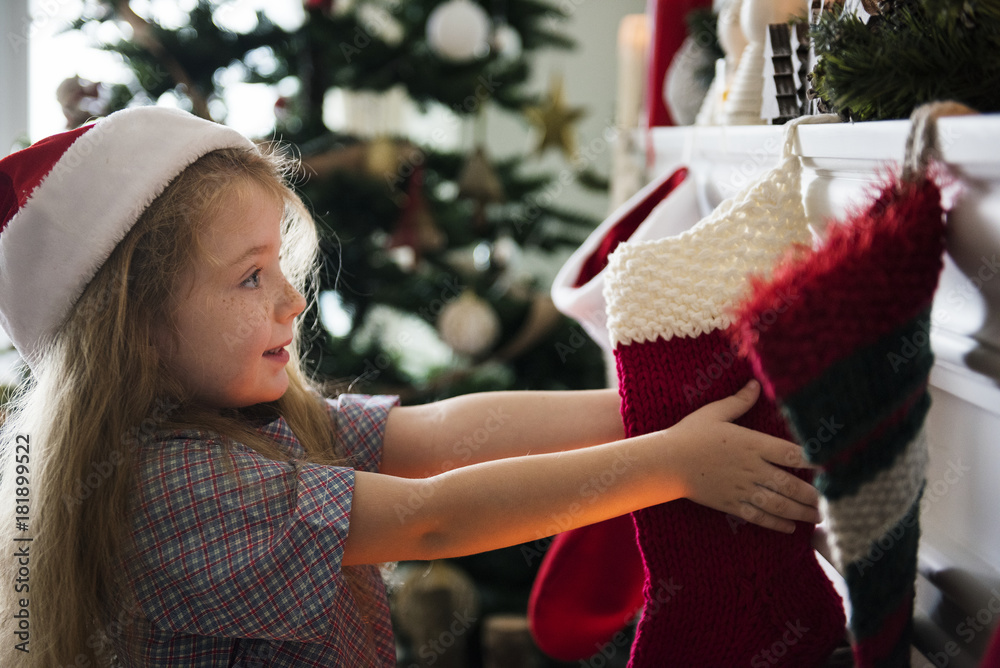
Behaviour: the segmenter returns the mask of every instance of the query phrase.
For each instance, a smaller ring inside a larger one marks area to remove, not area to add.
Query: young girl
[[[424,406],[396,407],[395,398],[348,395],[325,401],[304,381],[295,358],[295,318],[307,305],[302,293],[316,264],[314,222],[282,178],[286,166],[234,131],[176,110],[138,107],[38,143],[0,161],[0,321],[32,371],[4,426],[0,529],[4,543],[0,666],[393,666],[395,661],[387,603],[377,564],[401,560],[429,560],[500,548],[683,497],[786,533],[798,522],[818,522],[816,491],[779,466],[804,467],[796,445],[730,424],[757,401],[756,384],[700,410],[665,431],[624,440],[616,391],[475,394]],[[478,450],[455,446],[479,429],[490,435]]]

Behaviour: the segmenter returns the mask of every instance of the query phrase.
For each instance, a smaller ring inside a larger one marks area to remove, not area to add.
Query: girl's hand
[[[818,507],[819,494],[813,486],[779,467],[800,468],[815,468],[803,458],[799,445],[731,423],[751,408],[759,396],[760,388],[756,381],[751,381],[735,395],[709,404],[692,413],[669,429],[680,440],[675,456],[686,484],[685,496],[693,501],[764,527],[790,533],[796,528],[792,520],[816,523],[821,519]]]

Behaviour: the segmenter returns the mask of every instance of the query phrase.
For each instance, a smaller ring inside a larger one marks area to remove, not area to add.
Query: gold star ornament
[[[535,150],[535,154],[542,154],[549,148],[558,148],[570,161],[576,157],[576,131],[575,124],[585,113],[582,107],[570,107],[566,106],[564,84],[560,75],[552,78],[547,98],[539,105],[524,108],[524,113],[528,121],[539,130],[541,135]]]

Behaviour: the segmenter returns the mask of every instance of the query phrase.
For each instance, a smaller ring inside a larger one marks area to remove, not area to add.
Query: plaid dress
[[[135,549],[124,569],[136,601],[135,609],[121,611],[109,634],[123,666],[352,667],[366,665],[395,666],[395,652],[384,586],[376,566],[356,567],[378,593],[374,619],[365,621],[340,569],[344,543],[347,537],[356,470],[376,472],[380,463],[386,418],[397,398],[344,395],[326,402],[336,431],[354,468],[305,463],[303,448],[282,417],[258,428],[288,453],[288,461],[271,461],[243,445],[231,443],[225,451],[220,436],[193,429],[160,434],[141,446],[132,526]],[[375,649],[375,660],[360,659],[366,640],[366,625]]]

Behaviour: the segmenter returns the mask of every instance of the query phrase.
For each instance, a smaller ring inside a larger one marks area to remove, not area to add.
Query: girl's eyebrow
[[[249,258],[258,255],[266,253],[271,248],[272,244],[261,244],[256,246],[255,246],[248,249],[238,257],[229,264],[234,265],[240,264]]]

